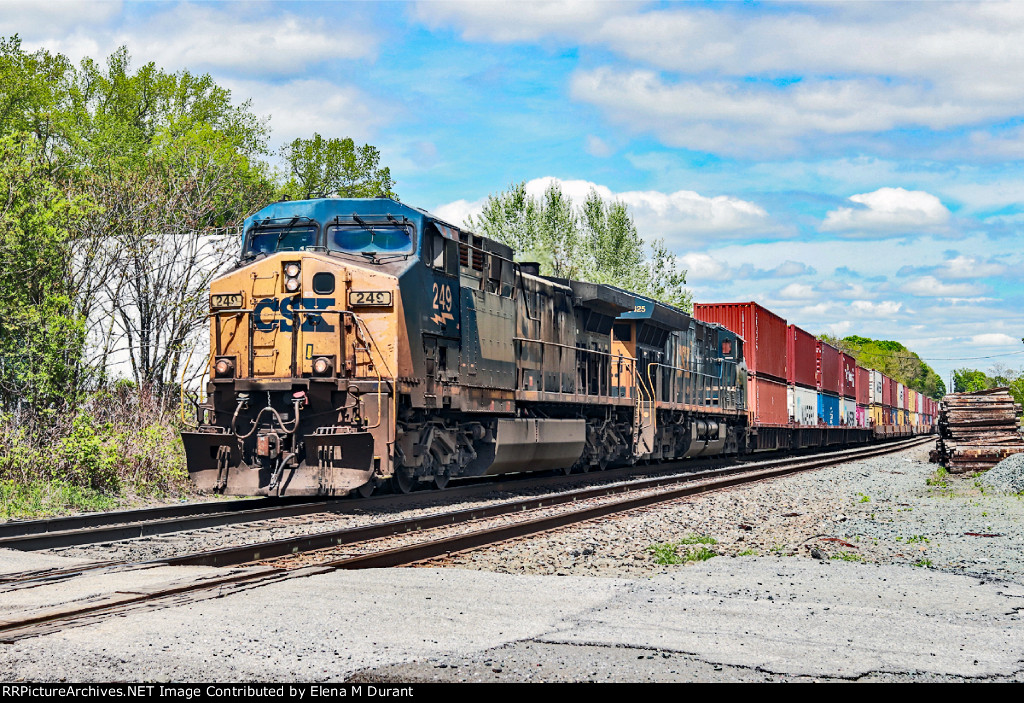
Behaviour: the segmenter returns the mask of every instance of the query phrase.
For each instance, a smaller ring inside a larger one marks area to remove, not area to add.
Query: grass
[[[922,535],[914,535],[907,538],[906,542],[909,544],[912,543],[929,543],[930,539]]]
[[[926,485],[943,488],[947,488],[948,486],[946,479],[948,472],[945,467],[940,466],[933,475],[933,476],[926,479]]]
[[[647,551],[653,554],[655,562],[660,565],[669,565],[700,561],[704,561],[719,555],[707,546],[717,544],[717,540],[709,536],[701,535],[687,535],[679,540],[672,542],[653,544],[647,547]],[[689,545],[700,545],[683,549],[679,549]]]
[[[0,519],[5,520],[33,518],[67,514],[74,512],[94,512],[114,509],[120,504],[116,496],[102,493],[94,489],[77,486],[58,480],[47,481],[39,480],[22,483],[4,479],[0,484]]]
[[[914,563],[914,566],[926,568],[932,568],[932,561],[929,559],[923,559]]]
[[[871,501],[870,497],[862,493],[858,493],[859,497],[860,495],[859,503],[864,503],[871,502]]]
[[[841,551],[829,557],[834,560],[838,560],[850,562],[863,562],[864,558],[862,555],[847,551]]]

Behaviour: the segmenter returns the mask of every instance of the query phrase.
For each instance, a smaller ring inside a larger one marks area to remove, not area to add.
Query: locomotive
[[[639,462],[746,451],[749,435],[744,339],[722,325],[700,321],[678,309],[609,285],[542,276],[536,264],[515,262],[512,248],[450,224],[425,211],[386,198],[328,199],[276,202],[245,219],[239,260],[210,285],[210,358],[206,401],[197,406],[198,429],[182,433],[189,474],[199,490],[237,495],[368,495],[385,484],[402,493],[422,485],[445,486],[451,478],[528,471],[585,471]]]

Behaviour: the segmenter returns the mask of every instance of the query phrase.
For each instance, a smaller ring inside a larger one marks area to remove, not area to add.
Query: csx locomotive
[[[366,495],[387,482],[402,493],[424,483],[443,487],[450,478],[540,470],[581,471],[643,461],[742,451],[747,419],[743,340],[722,326],[697,321],[682,311],[611,286],[542,276],[536,265],[514,262],[511,248],[452,225],[426,212],[387,198],[296,200],[269,205],[245,220],[238,264],[212,282],[210,294],[210,362],[207,400],[198,407],[199,429],[183,433],[189,473],[199,489],[238,495]]]

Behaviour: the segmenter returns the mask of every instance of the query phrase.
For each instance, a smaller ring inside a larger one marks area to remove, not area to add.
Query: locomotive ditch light
[[[234,377],[235,365],[234,357],[218,357],[216,360],[214,370],[216,378],[230,378]]]
[[[330,376],[333,372],[334,364],[333,357],[323,356],[315,358],[312,365],[312,369],[315,376]]]
[[[299,274],[301,270],[299,262],[289,262],[284,264],[285,281],[284,286],[287,292],[293,293],[299,290],[300,286]]]

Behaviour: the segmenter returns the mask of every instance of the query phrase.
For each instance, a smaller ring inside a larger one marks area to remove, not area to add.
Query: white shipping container
[[[817,390],[790,385],[787,391],[787,397],[790,419],[797,424],[805,426],[816,426],[818,422],[817,415]]]
[[[895,407],[902,409],[906,409],[906,388],[903,384],[899,383],[897,385],[897,401]]]
[[[880,371],[873,370],[869,370],[870,378],[870,391],[869,404],[876,405],[882,404],[882,389],[883,377]]]
[[[848,427],[856,427],[856,409],[857,405],[855,399],[845,398],[840,398],[840,419],[842,424]]]

